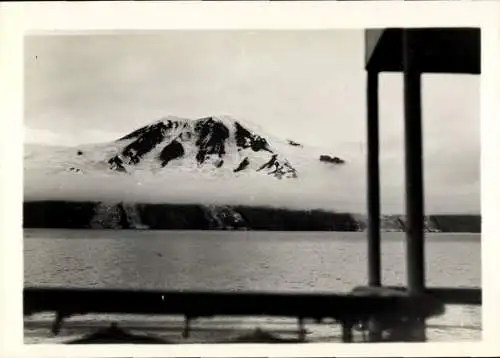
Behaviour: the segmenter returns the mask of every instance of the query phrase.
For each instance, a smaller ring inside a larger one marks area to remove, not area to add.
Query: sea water
[[[92,288],[119,288],[181,290],[299,292],[346,292],[367,282],[367,252],[366,233],[320,232],[210,231],[91,230],[66,230],[26,229],[24,244],[24,277],[26,286],[38,286]],[[481,287],[481,246],[479,234],[434,234],[426,234],[426,277],[428,286],[467,287]],[[113,321],[133,331],[153,332],[158,337],[181,337],[182,319],[178,317],[157,317],[118,315],[90,315],[73,317],[67,320],[60,335],[54,338],[50,332],[51,314],[39,314],[25,319],[25,343],[43,343],[58,342],[79,337]],[[233,336],[257,327],[287,335],[296,335],[297,325],[294,319],[262,318],[217,317],[194,321],[191,341],[208,341]],[[473,341],[481,338],[481,308],[469,306],[447,306],[445,315],[429,320],[428,339],[432,341]],[[382,233],[382,276],[384,285],[404,285],[406,281],[404,233]],[[338,340],[340,333],[339,328],[327,325],[306,324],[307,340],[313,342],[326,342]]]

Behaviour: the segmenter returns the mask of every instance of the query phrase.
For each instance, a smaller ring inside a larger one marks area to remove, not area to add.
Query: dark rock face
[[[189,230],[268,230],[291,231],[359,231],[362,223],[355,215],[319,210],[295,210],[261,207],[235,206],[208,206],[192,204],[130,204],[134,206],[142,226],[155,230],[168,230],[172,229]],[[23,202],[23,228],[58,228],[83,229],[95,227],[96,223],[103,227],[135,228],[129,220],[123,203],[76,202],[64,201],[41,201],[37,202]],[[433,215],[428,218],[437,232],[454,232],[481,233],[481,215]],[[405,227],[399,227],[397,231],[403,232]]]
[[[250,148],[256,152],[262,150],[270,152],[269,146],[266,140],[262,137],[251,133],[237,122],[235,122],[236,134],[235,133],[237,146],[243,148]]]
[[[431,215],[429,218],[435,228],[442,232],[453,232],[476,233],[481,233],[482,227],[482,220],[480,215]]]
[[[198,121],[195,126],[195,132],[199,135],[196,144],[199,148],[196,158],[199,164],[204,163],[208,155],[218,155],[220,159],[225,153],[225,142],[229,136],[229,131],[223,123],[215,121],[211,118],[205,118]]]
[[[136,137],[137,139],[133,142],[126,146],[122,153],[124,157],[129,159],[129,164],[137,164],[143,156],[163,141],[165,134],[167,130],[172,128],[173,124],[170,120],[167,124],[162,122],[146,127],[140,135]]]
[[[164,204],[139,204],[138,208],[143,224],[152,229],[163,230],[206,230],[210,229],[210,225],[206,217],[202,205]]]
[[[96,203],[88,202],[75,202],[53,201],[40,201],[38,202],[25,202],[23,205],[23,227],[28,228],[45,228],[78,229],[83,229],[90,228],[90,224],[95,210]]]
[[[436,216],[425,216],[424,219],[423,226],[424,232],[441,232],[439,225],[436,221]],[[408,229],[407,223],[407,219],[406,215],[402,215],[397,217],[397,219],[400,225],[401,231],[407,231]],[[462,232],[461,226],[463,225],[464,219],[459,220],[455,220],[454,229],[458,232]],[[457,225],[457,222],[460,222],[460,225]],[[467,222],[467,219],[464,221]]]
[[[93,229],[120,229],[129,228],[122,205],[118,203],[114,203],[98,202],[94,207],[94,213],[91,219],[89,226]]]
[[[177,128],[181,123],[171,120],[167,120],[166,122],[160,121],[156,123],[146,126],[140,128],[127,135],[122,137],[117,140],[119,141],[136,138],[145,138],[150,137],[150,139],[157,137],[163,131],[173,128]]]
[[[235,210],[240,213],[242,217],[251,230],[304,231],[357,231],[357,224],[352,215],[318,210],[294,210],[274,208],[237,206]]]
[[[144,156],[160,146],[164,146],[157,158],[162,168],[166,166],[173,160],[186,157],[187,149],[195,146],[194,157],[199,166],[211,166],[215,169],[222,168],[226,162],[225,156],[229,154],[228,150],[237,151],[245,156],[238,166],[232,170],[236,173],[247,169],[254,160],[259,160],[259,171],[265,174],[273,176],[279,179],[286,178],[297,178],[297,172],[287,160],[272,150],[267,140],[261,136],[253,133],[236,121],[230,120],[222,120],[216,117],[207,117],[192,121],[183,119],[163,120],[141,128],[117,140],[117,144],[127,141],[121,151],[107,160],[110,169],[115,171],[124,172],[130,171],[133,167],[141,162]],[[265,152],[265,156],[269,156],[268,162],[262,164],[262,155],[256,159],[252,159],[252,152]],[[234,138],[230,137],[232,128],[234,131]],[[243,154],[246,149],[247,153]]]
[[[110,165],[110,169],[115,170],[121,172],[126,172],[126,170],[123,165],[123,161],[117,156],[115,156],[108,160],[108,164]]]
[[[181,157],[184,155],[184,149],[181,143],[178,142],[174,140],[161,151],[159,158],[160,158],[162,167],[166,166],[170,161]]]
[[[121,153],[121,155],[117,155],[113,157],[108,161],[111,169],[123,172],[126,171],[123,165],[124,159],[127,161],[127,164],[138,164],[142,157],[163,141],[167,130],[178,124],[171,121],[165,123],[163,122],[156,123],[139,129],[117,140],[120,141],[131,139],[135,139],[134,141],[126,146]]]
[[[340,157],[332,157],[328,155],[321,155],[319,159],[320,161],[328,163],[337,164],[344,164],[345,162],[344,160],[339,158]]]
[[[242,162],[239,164],[237,168],[232,171],[237,172],[244,170],[249,164],[249,162],[248,158],[244,158]]]
[[[236,133],[235,134],[238,150],[250,148],[255,152],[260,151],[265,151],[271,153],[272,155],[269,161],[261,166],[257,171],[262,171],[265,169],[272,169],[266,174],[272,175],[279,179],[284,177],[295,178],[297,177],[297,172],[287,160],[279,160],[278,155],[271,150],[268,143],[265,138],[255,134],[253,134],[242,126],[239,122],[235,122]],[[238,172],[244,170],[249,165],[248,158],[245,158],[233,172]]]
[[[215,165],[217,169],[218,168],[219,168],[223,166],[224,162],[225,161],[221,159],[217,161]]]
[[[277,156],[278,155],[274,154],[269,161],[259,168],[258,171],[260,171],[264,169],[269,169],[274,168],[274,170],[268,173],[273,175],[280,179],[287,175],[288,174],[292,177],[297,177],[297,173],[295,169],[287,162],[286,161],[282,163],[278,162],[277,160]]]
[[[209,227],[214,230],[248,230],[248,224],[243,219],[240,213],[230,206],[225,206],[209,205],[204,207],[206,217],[209,223]]]
[[[290,140],[286,141],[288,142],[288,144],[292,146],[303,147],[303,145],[297,142]]]
[[[261,207],[232,206],[216,205],[208,206],[193,204],[134,204],[137,214],[142,226],[155,230],[267,230],[290,231],[356,231],[357,224],[351,215],[317,210],[310,211],[292,210]],[[25,202],[23,210],[24,219],[22,224],[26,228],[125,228],[134,228],[133,223],[129,222],[123,203],[113,203],[87,202],[83,203],[62,201],[44,201],[42,202]]]

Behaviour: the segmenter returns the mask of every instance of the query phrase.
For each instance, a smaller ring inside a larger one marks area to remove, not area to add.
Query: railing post
[[[342,322],[342,342],[345,343],[352,343],[353,341],[353,334],[352,330],[353,328],[353,324],[351,321],[347,320]]]
[[[404,89],[404,115],[405,159],[406,216],[407,220],[406,236],[407,250],[407,276],[409,295],[423,295],[425,288],[425,260],[423,224],[424,216],[423,160],[422,155],[421,87],[421,73],[416,56],[414,41],[411,30],[403,30]],[[415,321],[415,340],[425,341],[425,322]]]

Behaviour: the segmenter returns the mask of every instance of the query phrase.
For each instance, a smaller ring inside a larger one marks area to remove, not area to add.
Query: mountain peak
[[[106,161],[111,169],[120,172],[132,172],[143,163],[158,164],[160,168],[167,168],[196,167],[203,171],[219,169],[234,173],[244,173],[252,171],[271,175],[279,179],[297,177],[297,171],[282,154],[272,149],[269,139],[251,130],[237,120],[227,115],[204,117],[192,120],[173,116],[167,116],[138,129],[120,138],[116,142],[119,148],[118,152]]]

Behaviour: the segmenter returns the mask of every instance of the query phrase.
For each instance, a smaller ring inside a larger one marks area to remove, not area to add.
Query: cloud
[[[35,129],[24,126],[24,143],[43,144],[51,144],[61,142],[60,138],[61,136],[49,130],[39,129]],[[58,143],[61,144],[63,143]]]
[[[208,178],[198,173],[167,171],[155,174],[148,172],[137,172],[131,175],[102,171],[86,171],[83,175],[64,172],[55,174],[45,165],[25,171],[24,182],[25,200],[55,200],[128,202],[149,203],[209,204],[264,206],[281,207],[293,209],[327,209],[339,212],[366,213],[366,172],[365,159],[361,154],[349,159],[347,165],[336,167],[326,166],[319,162],[298,169],[300,174],[300,180],[279,180],[257,173],[253,175]],[[480,213],[479,182],[474,180],[454,180],[448,176],[438,180],[427,176],[425,186],[425,204],[427,213]],[[400,214],[405,212],[404,181],[404,159],[400,157],[381,157],[381,209],[384,214]]]
[[[36,175],[30,175],[25,178],[25,200],[65,200],[116,201],[154,203],[213,204],[262,206],[283,207],[295,209],[313,209],[318,208],[333,209],[337,211],[360,211],[364,206],[364,195],[362,191],[352,192],[339,185],[329,184],[323,180],[319,182],[309,178],[301,181],[289,180],[275,180],[263,175],[234,178],[218,178],[210,180],[180,174],[168,173],[168,175],[155,176],[149,175],[85,175],[63,174],[46,176]]]
[[[123,133],[118,133],[92,129],[82,130],[78,130],[78,132],[56,132],[52,130],[35,128],[31,128],[27,126],[24,126],[24,143],[29,144],[42,144],[54,146],[74,146],[83,144],[107,142],[115,140],[123,136]]]

